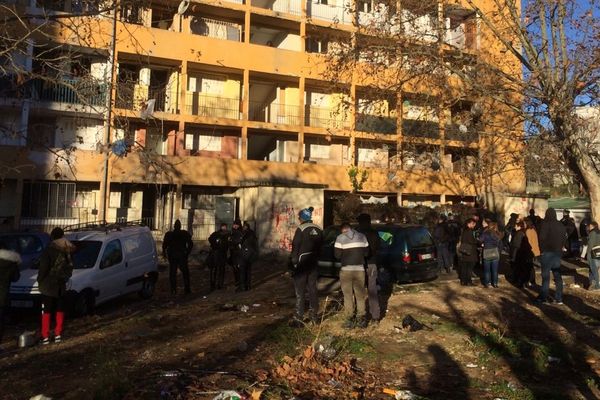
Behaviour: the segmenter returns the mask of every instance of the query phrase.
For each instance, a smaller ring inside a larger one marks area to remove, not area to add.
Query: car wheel
[[[149,277],[145,277],[142,283],[142,287],[139,292],[140,297],[144,299],[148,299],[152,297],[154,293],[156,282],[156,280],[151,276],[147,276]]]
[[[94,308],[94,304],[95,300],[91,292],[85,290],[76,295],[73,306],[73,311],[76,316],[85,316],[91,314]]]

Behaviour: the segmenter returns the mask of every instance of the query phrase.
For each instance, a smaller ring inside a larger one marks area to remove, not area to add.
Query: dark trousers
[[[296,318],[302,321],[305,311],[306,293],[308,290],[308,295],[310,310],[310,318],[314,320],[317,319],[319,304],[317,290],[318,268],[313,268],[307,270],[295,273],[293,277],[296,299]]]
[[[8,307],[0,306],[0,343],[1,345],[4,331],[4,326],[6,315],[6,311]]]
[[[210,267],[210,283],[211,289],[219,289],[223,288],[224,284],[224,280],[226,259],[226,254],[215,252],[211,252],[209,269]]]
[[[445,270],[445,271],[449,272],[452,267],[452,260],[451,262],[449,247],[447,243],[441,243],[436,246],[437,254],[438,265],[440,272]]]
[[[472,276],[473,270],[478,261],[473,261],[459,260],[459,278],[462,285],[468,284],[472,284]]]
[[[545,300],[549,300],[550,274],[552,273],[555,283],[555,300],[558,302],[562,302],[563,283],[560,269],[562,252],[546,252],[541,254],[542,274],[542,290],[540,295],[540,299]]]
[[[239,285],[238,287],[240,290],[247,291],[251,289],[251,269],[252,263],[250,260],[242,259],[239,265]]]
[[[369,310],[372,320],[380,320],[381,316],[381,310],[377,285],[378,275],[378,269],[376,264],[368,264],[367,273],[367,286],[368,296]]]
[[[184,289],[185,293],[190,293],[190,281],[187,257],[183,258],[169,258],[169,274],[171,293],[176,293],[177,285],[177,271],[178,269],[182,272],[184,284]]]
[[[519,261],[514,264],[515,282],[518,286],[523,286],[528,283],[535,284],[535,273],[534,269],[533,260],[522,260],[524,261]]]

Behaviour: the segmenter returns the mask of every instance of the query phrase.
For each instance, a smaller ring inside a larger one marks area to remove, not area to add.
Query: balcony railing
[[[250,102],[249,119],[252,121],[273,123],[275,124],[300,125],[300,106],[272,103]]]
[[[240,106],[240,98],[229,98],[217,95],[212,95],[196,92],[188,92],[186,95],[186,113],[188,114],[200,116],[222,118],[237,119],[241,119]]]
[[[56,82],[39,79],[35,79],[31,85],[31,93],[32,99],[44,101],[95,106],[105,106],[107,85],[90,79],[66,79]]]
[[[343,110],[338,110],[327,108],[305,105],[305,126],[321,128],[347,129],[351,127],[351,122],[348,114]]]
[[[395,117],[379,116],[370,114],[358,113],[356,116],[356,130],[359,131],[380,133],[387,134],[392,134],[396,133],[397,129],[397,120]]]
[[[252,5],[257,7],[271,10],[277,12],[286,13],[294,15],[301,15],[302,13],[301,0],[267,0],[265,1],[256,1],[252,2]]]
[[[478,132],[472,127],[466,127],[465,125],[461,125],[455,124],[450,124],[445,126],[445,139],[450,140],[470,142],[477,142],[479,138]]]
[[[193,34],[214,38],[240,42],[242,39],[242,29],[240,25],[235,23],[202,17],[196,17],[191,20],[190,27]]]
[[[178,113],[178,100],[179,96],[177,92],[163,86],[151,87],[136,84],[124,83],[117,86],[117,97],[115,102],[117,108],[139,111],[146,107],[151,99],[155,99],[153,111],[172,113]]]
[[[341,6],[325,4],[317,4],[312,1],[307,1],[307,16],[311,19],[328,21],[333,23],[346,24],[352,24],[353,20],[352,13],[349,8]]]
[[[407,119],[402,121],[402,132],[403,136],[411,137],[434,138],[440,138],[439,123],[430,121],[410,120]]]

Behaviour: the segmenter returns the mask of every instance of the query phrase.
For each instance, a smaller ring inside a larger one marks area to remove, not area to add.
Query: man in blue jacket
[[[365,235],[352,229],[348,223],[343,223],[341,227],[341,233],[337,238],[334,247],[335,257],[341,261],[340,282],[344,298],[344,312],[346,320],[343,326],[348,329],[354,327],[365,328],[368,324],[366,317],[366,302],[367,294],[365,278],[365,260],[369,254],[369,245]]]

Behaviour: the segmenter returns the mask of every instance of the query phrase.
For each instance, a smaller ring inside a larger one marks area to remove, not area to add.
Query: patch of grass
[[[373,359],[377,357],[377,352],[374,346],[368,341],[347,336],[339,338],[336,342],[336,346],[339,350],[339,354],[346,354],[355,357],[365,359]]]
[[[265,341],[269,343],[273,353],[279,361],[286,355],[292,357],[297,354],[298,350],[310,344],[314,338],[314,335],[308,327],[298,328],[292,328],[286,322],[278,325],[265,336]]]
[[[452,321],[447,320],[443,319],[439,319],[441,320],[435,322],[435,329],[439,334],[447,333],[451,333],[463,335],[467,335],[468,332],[466,328]]]
[[[115,354],[109,352],[101,348],[94,355],[92,366],[93,373],[91,377],[92,385],[92,395],[94,400],[111,400],[123,398],[127,393],[131,386],[131,384],[121,364]]]
[[[531,390],[527,388],[518,388],[513,384],[506,381],[496,382],[491,385],[490,389],[494,396],[505,398],[509,400],[535,400],[535,395]]]

